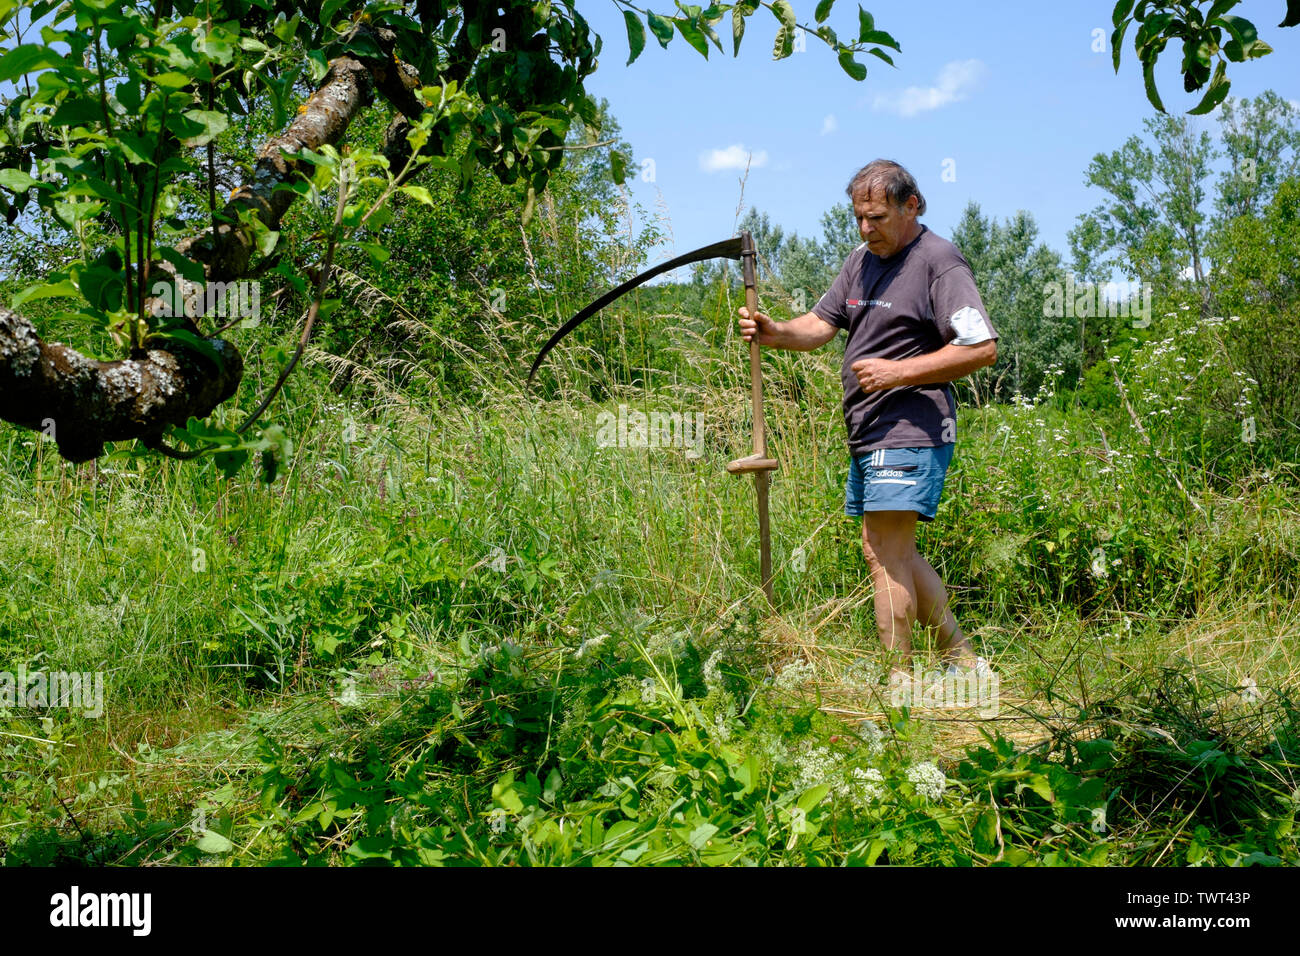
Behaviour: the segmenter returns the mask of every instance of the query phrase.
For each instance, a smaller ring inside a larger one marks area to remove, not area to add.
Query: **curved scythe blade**
[[[609,291],[577,313],[555,332],[542,348],[532,365],[528,377],[530,383],[546,355],[560,340],[584,321],[632,289],[658,275],[684,265],[719,257],[737,259],[741,258],[741,237],[733,237],[684,254],[659,265],[640,274]]]

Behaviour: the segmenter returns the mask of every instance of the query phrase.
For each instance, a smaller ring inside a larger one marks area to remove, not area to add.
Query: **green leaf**
[[[1228,94],[1230,86],[1230,81],[1226,76],[1226,66],[1221,60],[1217,66],[1212,80],[1206,93],[1200,102],[1192,109],[1187,112],[1191,115],[1202,115],[1210,112],[1224,100]]]
[[[678,31],[687,42],[707,59],[708,55],[708,43],[704,34],[692,21],[682,18],[673,18],[672,22],[676,25]]]
[[[1127,20],[1134,6],[1135,0],[1120,0],[1115,5],[1112,14],[1112,21],[1114,26],[1118,29],[1123,22]]]
[[[229,479],[233,478],[248,459],[248,451],[239,448],[228,451],[217,452],[213,457],[215,465],[222,470],[223,477]]]
[[[977,819],[971,830],[974,848],[977,852],[987,854],[992,852],[996,846],[997,822],[995,812],[991,809],[984,809]]]
[[[702,850],[719,830],[719,827],[706,821],[701,823],[692,830],[687,838],[688,844],[697,850]]]
[[[646,41],[645,28],[639,17],[629,9],[623,11],[629,41],[630,53],[627,65],[631,65],[644,49]]]
[[[122,308],[123,293],[125,289],[124,273],[121,269],[121,259],[113,249],[90,266],[74,272],[81,294],[90,305],[97,310],[116,311]]]
[[[1032,774],[1027,778],[1026,782],[1031,789],[1046,802],[1055,802],[1055,797],[1048,782],[1047,778],[1040,774]]]
[[[1223,44],[1222,48],[1225,55],[1234,62],[1241,62],[1246,59],[1253,59],[1271,52],[1271,47],[1259,41],[1257,30],[1250,21],[1238,16],[1224,15],[1216,21],[1224,26],[1232,36],[1232,40]]]
[[[183,277],[195,283],[204,283],[206,275],[204,268],[194,260],[182,255],[170,246],[155,246],[155,253],[172,264]]]
[[[371,34],[358,34],[340,48],[339,52],[348,53],[360,59],[377,59],[382,61],[383,53],[377,41]]]
[[[147,338],[146,342],[159,339],[176,341],[192,349],[212,361],[219,371],[224,371],[224,363],[220,355],[212,345],[205,339],[185,329],[175,328],[151,333]]]
[[[273,29],[274,34],[282,43],[287,44],[293,39],[300,22],[300,14],[296,12],[292,18],[274,24]],[[321,26],[328,26],[331,18],[340,4],[335,0],[326,0],[323,11],[324,15],[321,21]]]
[[[436,208],[436,205],[427,188],[420,186],[408,185],[399,187],[399,191],[428,206]]]
[[[892,58],[877,47],[874,47],[867,51],[869,54],[877,57],[892,66],[895,66]]]
[[[312,50],[307,53],[308,66],[312,82],[318,85],[328,71],[328,64],[326,58],[321,50]]]
[[[46,46],[33,44],[23,44],[5,53],[0,59],[0,82],[11,81],[35,70],[58,66],[64,63],[64,59],[60,54]]]
[[[199,130],[181,139],[184,146],[191,147],[205,145],[229,127],[229,118],[223,112],[200,110],[189,110],[183,114],[185,118],[198,126]]]
[[[88,97],[68,96],[59,106],[49,120],[49,126],[73,126],[90,125],[102,121],[103,113],[99,101]]]
[[[1153,58],[1164,46],[1168,39],[1163,35],[1166,29],[1174,19],[1174,13],[1157,13],[1147,18],[1142,24],[1135,39],[1135,47],[1142,59]]]
[[[1238,4],[1241,0],[1215,0],[1207,14],[1205,14],[1203,23],[1210,24],[1222,14]]]
[[[117,138],[118,143],[130,162],[139,165],[153,165],[153,155],[157,145],[156,139],[141,137],[129,132],[119,131]]]
[[[366,252],[373,263],[377,265],[381,264],[389,258],[391,254],[389,250],[380,244],[360,241],[355,241],[348,244],[362,249]]]
[[[34,185],[38,185],[39,181],[23,171],[15,168],[0,169],[0,185],[17,193],[25,192]]]
[[[233,843],[226,837],[214,831],[205,830],[196,845],[202,852],[210,854],[226,853],[233,849]]]
[[[846,73],[856,80],[860,81],[866,78],[867,72],[866,66],[857,62],[851,50],[845,50],[840,52],[837,60]]]
[[[524,808],[523,802],[515,791],[515,780],[513,772],[508,772],[493,784],[491,794],[493,803],[511,813],[517,814],[522,812]]]
[[[774,0],[771,8],[773,13],[785,29],[793,36],[793,32],[797,25],[796,15],[791,5],[788,0]]]
[[[808,813],[821,803],[830,790],[829,784],[819,784],[804,792],[797,802],[798,807]]]
[[[1114,69],[1117,74],[1120,65],[1122,52],[1122,42],[1131,20],[1126,20],[1116,28],[1111,37],[1111,43]]]
[[[40,298],[61,297],[78,297],[81,293],[69,278],[58,282],[40,284],[27,287],[13,296],[11,302],[11,308],[16,309],[25,302]]]
[[[259,253],[264,256],[269,256],[277,245],[280,233],[277,231],[266,229],[257,231],[256,242]]]
[[[878,44],[889,47],[897,51],[902,52],[896,40],[889,33],[882,31],[871,31],[865,35],[861,36],[859,42],[866,43]]]
[[[610,153],[611,174],[614,182],[619,185],[625,184],[626,164],[626,159],[620,151],[613,149]]]
[[[128,210],[139,212],[138,206],[130,202],[110,185],[101,179],[93,178],[80,179],[65,190],[64,195],[69,196],[92,195],[115,204],[120,204]]]
[[[739,7],[732,9],[733,31],[733,56],[738,55],[738,53],[745,30],[745,19]]]
[[[1157,110],[1163,113],[1165,111],[1158,92],[1154,75],[1155,60],[1149,59],[1144,61],[1143,66],[1144,83],[1148,99]]]
[[[874,20],[873,15],[859,6],[859,21],[860,29],[859,42],[875,42],[866,40],[867,36],[875,31]]]
[[[877,839],[872,841],[865,857],[864,861],[866,866],[873,866],[876,862],[881,854],[887,847],[887,841],[882,839]]]
[[[647,19],[650,29],[662,47],[666,49],[673,36],[673,25],[672,21],[652,12],[647,12]]]
[[[827,19],[831,12],[835,0],[820,0],[815,11],[815,22],[822,23]]]
[[[185,88],[194,82],[193,78],[184,73],[173,71],[169,71],[150,76],[150,81],[160,88],[171,90],[177,90]]]
[[[719,51],[721,53],[725,52],[722,46],[721,41],[711,22],[706,19],[702,18],[696,22],[700,27],[707,37]]]
[[[782,59],[790,56],[793,51],[793,32],[783,25],[778,30],[775,36],[772,55],[774,60]]]

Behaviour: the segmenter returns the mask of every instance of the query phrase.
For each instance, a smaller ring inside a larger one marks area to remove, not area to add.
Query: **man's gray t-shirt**
[[[981,300],[968,262],[954,245],[923,226],[919,236],[892,257],[884,260],[868,251],[865,242],[851,253],[830,290],[813,306],[812,313],[848,333],[842,371],[845,398],[842,403],[851,455],[858,456],[876,448],[934,447],[955,441],[955,404],[950,384],[908,386],[863,393],[851,364],[863,358],[904,359],[936,351],[949,343],[969,346],[998,336]]]

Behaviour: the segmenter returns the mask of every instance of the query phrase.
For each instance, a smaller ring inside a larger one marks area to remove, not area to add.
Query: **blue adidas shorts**
[[[934,518],[955,445],[950,443],[934,447],[890,448],[874,450],[852,458],[846,484],[845,515],[859,518],[865,511],[916,511],[922,521],[930,521]]]

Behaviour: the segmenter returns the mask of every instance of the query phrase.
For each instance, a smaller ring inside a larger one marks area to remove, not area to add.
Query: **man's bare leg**
[[[915,559],[919,558],[915,550],[915,527],[917,513],[913,511],[870,511],[863,514],[863,552],[871,572],[874,588],[874,608],[879,637],[885,649],[891,673],[907,676],[911,657],[911,626],[916,617],[918,600],[914,579]]]
[[[976,654],[971,644],[959,627],[949,607],[948,595],[940,577],[925,558],[916,553],[912,567],[917,606],[918,618],[936,638],[936,644],[944,663],[962,666],[975,666]]]

